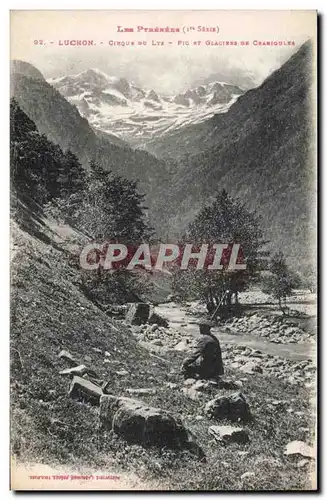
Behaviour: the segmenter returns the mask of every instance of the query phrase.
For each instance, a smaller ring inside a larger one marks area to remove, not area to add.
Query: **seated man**
[[[182,372],[185,378],[194,378],[198,376],[199,378],[204,379],[216,378],[224,374],[223,364],[219,340],[209,331],[211,327],[209,323],[200,323],[200,332],[201,336],[195,349],[193,354],[184,360],[182,366]]]

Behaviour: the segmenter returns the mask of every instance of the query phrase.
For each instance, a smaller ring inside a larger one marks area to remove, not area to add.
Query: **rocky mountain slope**
[[[203,121],[218,113],[226,112],[229,108],[244,91],[235,85],[214,81],[179,94],[174,96],[166,96],[158,95],[154,90],[145,90],[135,86],[123,78],[112,77],[97,69],[92,68],[76,75],[50,79],[49,83],[57,89],[66,98],[77,107],[81,115],[89,120],[91,125],[100,130],[112,133],[123,139],[138,146],[145,144],[149,139],[163,135],[169,131],[178,129],[190,124]]]
[[[290,263],[298,269],[307,264],[312,252],[310,242],[314,241],[315,151],[315,137],[311,105],[312,75],[312,47],[307,41],[283,66],[268,77],[260,87],[249,91],[239,98],[227,113],[215,116],[202,124],[192,126],[158,139],[149,144],[150,150],[162,158],[174,159],[178,164],[171,194],[171,227],[182,228],[192,219],[197,209],[213,197],[218,190],[224,188],[234,197],[238,197],[250,208],[258,211],[262,217],[262,225],[273,250],[283,250]]]
[[[164,196],[160,196],[160,192],[169,180],[169,169],[165,163],[147,152],[133,149],[125,142],[116,137],[103,132],[96,133],[85,118],[81,116],[77,108],[66,100],[54,87],[47,83],[39,71],[30,64],[20,61],[14,61],[12,65],[11,88],[11,96],[15,98],[20,107],[35,124],[39,132],[46,135],[49,140],[60,146],[63,151],[70,150],[76,155],[84,166],[88,168],[91,161],[96,161],[100,167],[132,180],[137,180],[139,185],[139,191],[146,194],[146,200],[149,207],[151,221],[158,221],[161,217],[160,208],[157,202],[158,197],[164,200]],[[155,212],[158,205],[159,213]]]

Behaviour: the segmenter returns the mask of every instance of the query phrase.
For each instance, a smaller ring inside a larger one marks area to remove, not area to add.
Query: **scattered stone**
[[[205,380],[197,380],[193,386],[190,388],[200,392],[205,391],[209,386],[209,382]]]
[[[299,461],[296,466],[298,467],[296,468],[302,468],[307,466],[310,462],[308,459],[303,459]]]
[[[178,388],[178,384],[176,383],[168,382],[167,381],[166,386],[171,389],[176,389]]]
[[[209,429],[209,434],[213,435],[217,441],[229,442],[246,443],[250,440],[247,432],[241,427],[223,426],[210,426]]]
[[[112,304],[105,307],[104,310],[107,315],[116,319],[123,319],[125,316],[127,310],[127,306],[125,305],[114,305]]]
[[[245,366],[240,367],[240,371],[250,374],[255,373],[262,373],[263,371],[261,367],[253,362],[249,362],[244,365]]]
[[[152,353],[159,354],[165,354],[167,351],[166,347],[157,345],[150,342],[140,341],[139,344],[142,347]],[[161,358],[161,360],[167,362]]]
[[[253,472],[245,472],[245,473],[241,475],[241,480],[243,480],[255,477],[255,473]]]
[[[92,348],[93,351],[100,354],[101,352],[102,354],[102,350],[99,348]]]
[[[86,372],[87,374],[87,369],[85,365],[81,365],[74,367],[65,369],[59,372],[60,375],[78,375],[83,376]]]
[[[150,310],[150,305],[146,303],[132,303],[129,308],[127,312],[125,320],[127,324],[128,323],[132,325],[140,325],[145,323],[148,321]]]
[[[289,403],[288,401],[282,400],[273,400],[269,402],[271,403],[270,404],[277,408],[279,408],[283,407]]]
[[[302,441],[293,441],[289,443],[288,443],[284,452],[284,455],[289,456],[296,455],[298,454],[304,456],[302,457],[315,458],[316,453],[315,449],[306,443]]]
[[[299,432],[303,432],[307,433],[310,432],[310,429],[307,427],[300,427],[298,428]]]
[[[189,398],[194,401],[197,401],[199,398],[199,392],[197,391],[192,387],[184,387],[186,388],[182,388],[182,390],[183,394]]]
[[[84,402],[89,403],[93,405],[100,405],[100,398],[103,393],[102,389],[97,385],[88,380],[85,379],[78,376],[74,376],[69,391],[69,396],[73,399]]]
[[[123,397],[119,398],[112,395],[102,395],[100,403],[100,421],[103,427],[109,428],[128,441],[145,445],[170,446],[182,445],[187,443],[188,439],[188,434],[180,419],[161,409],[148,406],[141,401]]]
[[[163,346],[163,343],[161,339],[155,339],[151,340],[151,342],[153,345],[162,346]]]
[[[105,356],[107,357],[111,357],[111,353],[107,351],[105,351]]]
[[[156,390],[153,388],[142,388],[138,389],[130,388],[132,389],[127,389],[127,392],[132,395],[154,395],[156,394]]]
[[[157,326],[159,326],[167,328],[169,325],[169,323],[167,319],[158,314],[154,312],[152,312],[149,317],[148,322],[150,324],[157,324]]]
[[[236,382],[231,379],[221,378],[220,377],[217,381],[217,388],[222,389],[230,390],[237,389],[241,387],[242,387],[242,383],[243,382],[239,381]]]
[[[181,351],[185,351],[189,349],[189,344],[188,339],[186,339],[179,342],[174,346],[174,350]]]
[[[204,410],[210,419],[211,418],[217,419],[217,420],[225,418],[232,421],[243,420],[249,420],[251,416],[249,407],[246,401],[245,397],[240,391],[229,396],[219,396],[208,402],[205,406]]]
[[[78,362],[76,360],[68,351],[64,350],[63,350],[59,353],[58,357],[67,361],[72,365],[70,366],[78,366]]]
[[[184,380],[184,385],[189,386],[191,386],[196,383],[196,379],[192,378],[187,378],[189,379]]]
[[[92,362],[92,358],[90,356],[86,355],[85,357],[84,355],[84,360],[87,362],[91,363]]]
[[[121,376],[125,376],[129,375],[129,372],[126,370],[122,369],[122,370],[116,372],[117,375]]]

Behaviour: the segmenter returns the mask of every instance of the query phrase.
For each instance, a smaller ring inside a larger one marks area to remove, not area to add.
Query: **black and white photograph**
[[[318,474],[317,455],[317,208],[317,10],[12,10],[10,14],[10,486],[12,490],[186,491],[209,492],[248,491],[317,491]]]

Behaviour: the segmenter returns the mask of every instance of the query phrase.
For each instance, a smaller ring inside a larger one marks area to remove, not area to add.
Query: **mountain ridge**
[[[158,159],[146,151],[133,149],[127,142],[103,132],[96,133],[85,118],[81,116],[77,108],[71,104],[53,87],[43,79],[29,77],[34,73],[33,66],[26,63],[22,66],[18,65],[18,73],[16,64],[12,65],[11,96],[15,98],[20,107],[35,124],[40,133],[44,134],[49,140],[60,146],[63,151],[71,150],[78,158],[85,168],[90,168],[90,163],[94,161],[105,170],[110,170],[116,174],[138,182],[140,192],[147,194],[147,201],[151,214],[156,219],[160,219],[160,214],[156,212],[154,201],[157,196],[154,191],[156,186],[166,183],[169,175],[169,168],[163,161]]]
[[[175,188],[171,198],[173,207],[171,212],[170,227],[182,229],[190,221],[202,204],[213,199],[217,190],[224,188],[231,196],[239,198],[251,209],[261,211],[262,223],[272,251],[283,250],[292,266],[299,269],[312,261],[311,245],[302,245],[309,238],[315,239],[315,221],[311,214],[314,210],[315,188],[314,168],[315,141],[311,107],[312,77],[312,45],[307,41],[294,55],[264,81],[260,87],[250,90],[240,97],[227,113],[215,116],[206,122],[177,132],[150,144],[149,150],[165,160],[173,158],[177,163],[177,170],[173,184]]]
[[[112,133],[132,144],[140,145],[155,137],[166,134],[170,130],[174,130],[184,127],[191,123],[198,123],[211,117],[215,113],[224,113],[243,92],[241,88],[235,85],[215,81],[208,84],[191,88],[185,92],[172,96],[160,95],[152,89],[143,89],[134,85],[123,78],[111,76],[96,68],[91,68],[78,74],[49,79],[48,83],[54,86],[68,101],[77,106],[81,115],[86,118],[95,129]]]

